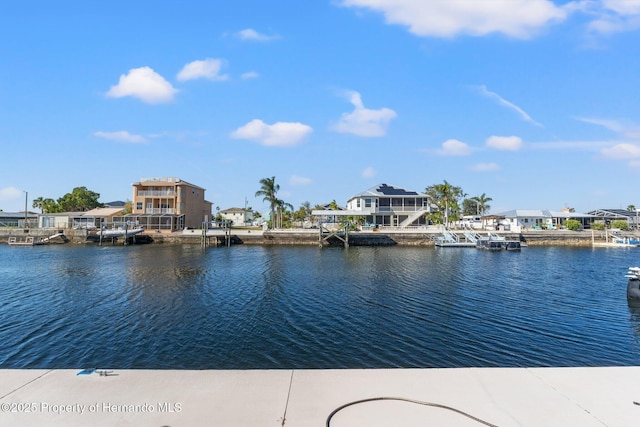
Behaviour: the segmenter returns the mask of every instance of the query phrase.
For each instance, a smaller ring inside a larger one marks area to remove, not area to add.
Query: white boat
[[[640,267],[629,267],[626,275],[624,276],[628,279],[627,290],[627,300],[640,300]]]

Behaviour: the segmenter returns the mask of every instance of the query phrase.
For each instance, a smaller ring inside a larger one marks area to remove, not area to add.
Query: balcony
[[[176,209],[172,208],[148,208],[145,210],[145,214],[176,214]]]
[[[136,193],[138,197],[176,197],[176,192],[173,190],[164,191],[160,190],[140,190]]]

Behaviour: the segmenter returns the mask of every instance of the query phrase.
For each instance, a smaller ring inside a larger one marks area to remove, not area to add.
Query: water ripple
[[[236,368],[363,368],[408,367],[640,365],[640,309],[626,305],[624,275],[627,266],[636,264],[637,251],[596,250],[577,248],[528,248],[519,253],[399,247],[371,248],[260,247],[202,248],[195,246],[62,246],[25,248],[0,247],[0,319],[0,368],[68,368],[88,365],[116,368]]]

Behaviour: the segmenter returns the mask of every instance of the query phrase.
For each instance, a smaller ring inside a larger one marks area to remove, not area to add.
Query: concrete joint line
[[[0,400],[1,400],[32,383],[43,377],[53,371],[53,369],[47,371],[41,375],[35,378],[20,386],[6,394],[2,396],[0,396]]]

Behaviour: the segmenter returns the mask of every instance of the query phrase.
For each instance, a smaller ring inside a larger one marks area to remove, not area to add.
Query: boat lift
[[[318,217],[319,239],[319,246],[323,248],[326,243],[327,245],[330,238],[334,237],[343,242],[345,248],[349,248],[349,231],[350,223],[344,223],[344,229],[337,230],[326,228],[321,219],[324,217],[334,217],[334,221],[338,217],[350,217],[367,216],[372,215],[370,211],[337,210],[313,210],[311,215]]]

